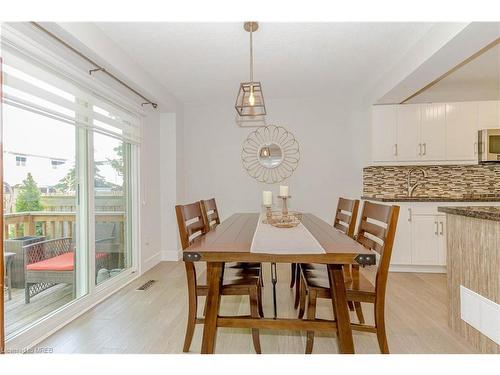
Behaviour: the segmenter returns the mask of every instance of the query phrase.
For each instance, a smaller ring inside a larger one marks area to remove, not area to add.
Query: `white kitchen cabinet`
[[[463,163],[477,162],[478,154],[477,131],[486,128],[500,128],[500,101],[478,101],[474,102],[464,102],[373,106],[372,123],[372,161],[380,164],[387,163],[403,165],[407,164],[456,162]]]
[[[420,106],[421,115],[420,134],[419,149],[420,147],[420,159],[428,161],[437,161],[446,160],[446,127],[445,104],[439,103],[437,104],[424,104]]]
[[[500,101],[482,101],[481,102],[477,102],[478,106],[478,129],[499,128],[500,126],[500,115],[499,111],[500,107]]]
[[[464,160],[477,161],[478,136],[477,134],[478,128],[478,102],[458,102],[456,103],[446,103],[446,158],[449,160]]]
[[[446,219],[446,215],[438,215],[439,229],[438,251],[439,257],[438,261],[438,265],[446,266],[447,242],[447,232]]]
[[[372,156],[374,161],[392,161],[396,160],[397,153],[396,138],[396,131],[397,117],[396,106],[390,105],[382,105],[380,106],[374,106],[372,114]]]
[[[439,206],[500,206],[500,202],[388,202],[383,204],[400,206],[400,211],[391,259],[390,271],[395,272],[419,272],[446,273],[447,236],[446,215],[437,211]],[[379,204],[381,202],[373,201]]]
[[[412,218],[412,229],[411,227],[412,238],[411,265],[430,265],[434,266],[445,265],[446,239],[444,233],[445,232],[444,223],[445,217],[442,215],[414,215]]]
[[[397,108],[397,156],[397,161],[414,161],[420,158],[421,148],[419,148],[420,126],[421,119],[420,112],[420,105],[402,105]]]
[[[400,203],[400,212],[396,232],[391,258],[391,265],[407,265],[411,264],[411,218],[412,214],[411,207],[409,204]]]

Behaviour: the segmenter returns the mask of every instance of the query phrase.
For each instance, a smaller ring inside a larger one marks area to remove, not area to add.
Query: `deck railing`
[[[4,238],[7,239],[25,236],[32,236],[37,234],[37,224],[40,223],[38,226],[41,230],[41,235],[45,236],[49,239],[63,237],[73,237],[74,226],[76,220],[76,216],[75,212],[38,211],[26,212],[4,214]],[[95,219],[96,223],[117,223],[121,228],[118,229],[118,233],[124,233],[122,231],[125,219],[125,212],[115,211],[111,212],[95,212]],[[12,232],[9,230],[14,227]]]

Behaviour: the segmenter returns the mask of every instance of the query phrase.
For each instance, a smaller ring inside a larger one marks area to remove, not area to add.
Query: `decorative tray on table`
[[[270,216],[267,217],[267,222],[272,225],[279,228],[292,228],[298,226],[301,222],[302,218],[302,214],[298,212],[289,212],[285,214],[279,211],[273,211]]]

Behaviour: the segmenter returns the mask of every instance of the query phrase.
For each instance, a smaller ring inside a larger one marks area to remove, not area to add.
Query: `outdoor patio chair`
[[[73,286],[73,299],[75,295],[75,257],[74,246],[72,246],[72,239],[68,237],[43,241],[27,245],[23,247],[25,266],[25,303],[30,303],[31,298],[45,290],[58,284],[67,284]],[[101,262],[106,262],[108,253],[96,252],[96,270]]]

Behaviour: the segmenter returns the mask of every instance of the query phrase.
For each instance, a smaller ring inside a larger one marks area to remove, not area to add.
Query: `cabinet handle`
[[[423,155],[426,156],[426,143],[423,143],[423,149],[424,147],[423,151]]]
[[[394,144],[394,156],[397,156],[398,152],[397,144]]]
[[[419,143],[419,156],[422,156],[422,145],[423,144]]]
[[[435,235],[438,235],[438,230],[439,232],[438,225],[438,221],[435,221],[436,228]]]
[[[474,142],[474,155],[477,155],[478,151],[478,143],[476,142]]]
[[[410,208],[408,208],[408,222],[411,222],[412,220],[412,209]]]
[[[441,228],[440,235],[444,235],[444,225],[442,221],[440,222]]]

